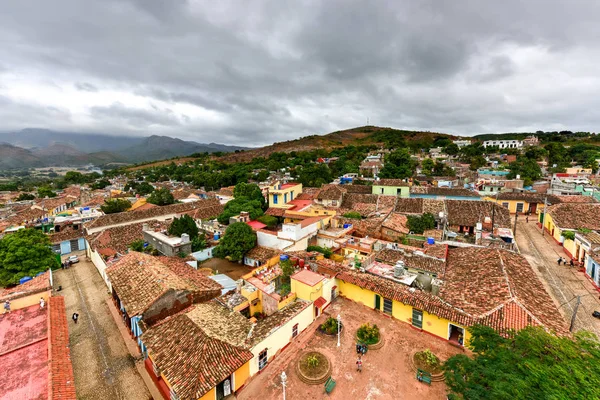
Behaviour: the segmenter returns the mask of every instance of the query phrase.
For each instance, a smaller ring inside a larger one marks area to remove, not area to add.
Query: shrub
[[[440,366],[440,361],[438,357],[432,352],[428,349],[425,350],[416,354],[417,359],[418,358],[422,361],[428,366],[432,368],[435,368]]]
[[[575,238],[575,232],[573,231],[564,231],[563,230],[562,235],[565,239],[566,240],[574,240]]]
[[[311,252],[314,251],[322,253],[326,258],[330,258],[333,253],[329,248],[326,248],[318,246],[312,245],[314,246],[309,246],[307,247],[307,251]]]
[[[351,211],[344,214],[343,213],[343,217],[353,219],[358,219],[358,220],[362,219],[361,215],[359,212],[353,211]]]
[[[360,341],[369,344],[374,344],[379,342],[380,338],[380,334],[379,329],[377,325],[372,325],[367,323],[360,326],[357,332],[357,336]]]
[[[320,329],[328,334],[332,334],[337,333],[338,329],[338,322],[336,318],[330,317],[320,326]]]
[[[310,368],[315,368],[319,365],[319,361],[317,357],[314,355],[310,356],[308,356],[306,360],[307,366]]]

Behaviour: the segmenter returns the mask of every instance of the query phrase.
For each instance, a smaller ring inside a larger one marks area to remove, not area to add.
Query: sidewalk
[[[115,320],[116,324],[129,352],[135,360],[135,365],[154,400],[164,400],[164,398],[159,391],[152,380],[144,366],[144,361],[136,341],[130,336],[129,331],[122,319],[121,315],[114,304],[111,298],[107,298],[106,302],[112,316]]]

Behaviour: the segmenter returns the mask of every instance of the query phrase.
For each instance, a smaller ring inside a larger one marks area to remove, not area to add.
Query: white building
[[[484,141],[483,146],[487,148],[488,147],[499,147],[500,149],[515,148],[522,148],[523,146],[523,142],[518,140],[487,140],[489,141]]]
[[[460,148],[467,146],[471,144],[471,140],[454,140],[453,143],[457,145]]]

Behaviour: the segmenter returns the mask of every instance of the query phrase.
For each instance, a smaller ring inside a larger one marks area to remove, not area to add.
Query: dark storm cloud
[[[256,145],[361,125],[369,118],[373,124],[402,128],[429,129],[461,134],[538,129],[594,130],[600,123],[597,113],[589,112],[599,106],[600,29],[597,22],[600,2],[519,1],[487,2],[472,0],[441,2],[432,0],[417,2],[309,1],[299,2],[259,1],[242,3],[235,1],[218,2],[139,0],[94,2],[89,0],[56,0],[52,2],[4,2],[0,8],[0,33],[4,40],[0,50],[0,94],[12,104],[9,111],[0,111],[6,125],[30,127],[32,116],[18,110],[28,107],[44,110],[33,119],[49,128],[58,127],[101,131],[166,134],[196,140]],[[59,120],[47,107],[60,109]]]

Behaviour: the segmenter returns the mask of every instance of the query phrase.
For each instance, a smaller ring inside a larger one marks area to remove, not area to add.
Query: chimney
[[[190,236],[188,234],[184,233],[181,236],[181,241],[184,245],[185,244],[190,242]]]

